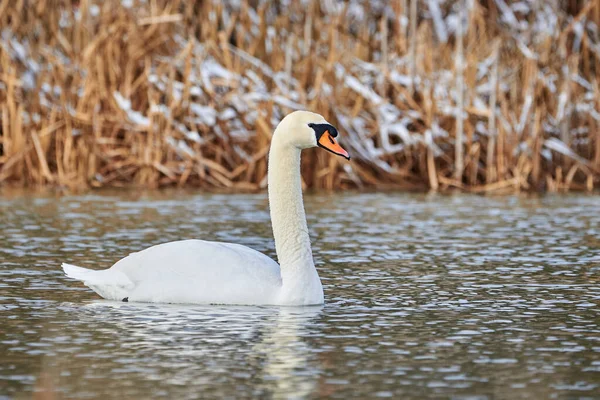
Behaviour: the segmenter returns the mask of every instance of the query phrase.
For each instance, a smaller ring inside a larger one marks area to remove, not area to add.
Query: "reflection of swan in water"
[[[274,324],[270,329],[265,331],[264,340],[255,346],[255,350],[267,354],[264,367],[264,376],[274,380],[273,388],[264,387],[268,392],[271,388],[274,398],[304,398],[309,396],[316,388],[319,370],[317,365],[311,365],[311,358],[316,357],[315,353],[311,352],[309,344],[302,339],[308,335],[310,323],[320,313],[321,308],[310,307],[312,308],[281,308]],[[296,371],[304,371],[301,375],[293,373]]]
[[[123,359],[127,367],[145,371],[143,378],[160,380],[168,384],[189,386],[189,390],[201,392],[205,386],[219,392],[221,386],[228,390],[233,390],[237,384],[250,385],[264,394],[275,398],[288,397],[305,397],[314,392],[317,382],[318,363],[313,363],[314,354],[304,339],[315,320],[321,313],[323,307],[281,308],[265,307],[191,306],[95,301],[74,309],[85,328],[84,334],[94,331],[101,331],[104,338],[111,337],[114,347],[105,351],[111,353],[111,359],[118,370]],[[95,354],[100,345],[95,341]]]

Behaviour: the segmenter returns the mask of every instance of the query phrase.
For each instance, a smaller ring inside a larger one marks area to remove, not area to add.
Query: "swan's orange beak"
[[[330,131],[325,131],[321,136],[318,142],[319,146],[333,153],[344,157],[348,160],[350,160],[350,157],[347,151],[342,148],[335,139],[329,132]]]

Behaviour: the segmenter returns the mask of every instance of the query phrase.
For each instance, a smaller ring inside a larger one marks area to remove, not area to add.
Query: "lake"
[[[326,305],[306,308],[139,304],[105,301],[79,282],[65,278],[60,268],[61,261],[96,269],[106,268],[128,254],[158,243],[193,238],[241,243],[275,257],[266,195],[224,195],[172,190],[156,192],[104,191],[68,196],[5,190],[0,192],[0,398],[31,398],[33,391],[52,391],[69,398],[276,398],[336,398],[363,397],[486,399],[597,398],[600,388],[600,197],[587,195],[490,197],[419,194],[306,194],[305,202],[316,264],[324,286]]]

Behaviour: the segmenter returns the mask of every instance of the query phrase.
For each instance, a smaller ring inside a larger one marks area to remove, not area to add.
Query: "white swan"
[[[106,299],[129,301],[176,303],[259,305],[309,305],[322,304],[324,300],[322,285],[314,265],[302,198],[300,167],[300,154],[302,149],[319,146],[333,153],[349,159],[348,153],[336,142],[337,130],[320,115],[305,111],[297,111],[288,115],[279,123],[272,137],[268,166],[268,190],[271,220],[279,264],[260,252],[238,244],[191,240],[178,241],[157,245],[125,257],[106,270],[91,270],[63,263],[62,267],[66,275],[79,280]]]

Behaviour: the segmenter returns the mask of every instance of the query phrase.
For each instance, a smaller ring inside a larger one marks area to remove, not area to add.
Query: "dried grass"
[[[169,0],[50,1],[0,0],[0,185],[12,182],[30,185],[56,185],[68,187],[133,186],[156,187],[171,185],[256,191],[266,185],[266,158],[272,129],[282,116],[295,109],[316,110],[338,126],[353,160],[350,164],[323,152],[309,151],[303,158],[303,181],[306,187],[333,189],[349,187],[459,189],[478,192],[532,190],[593,190],[600,182],[599,41],[600,1],[541,2],[398,0],[387,2],[294,1],[288,8],[275,2],[233,1],[226,2]]]

